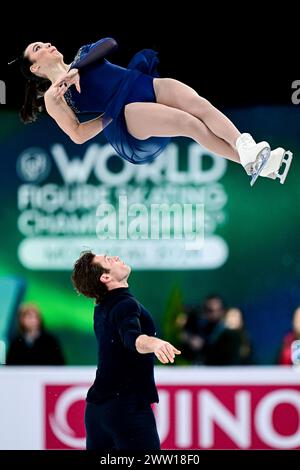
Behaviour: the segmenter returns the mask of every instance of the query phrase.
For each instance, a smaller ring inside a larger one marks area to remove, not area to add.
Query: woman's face
[[[239,329],[243,327],[243,323],[241,311],[240,310],[235,308],[230,308],[226,314],[225,319],[225,324],[228,328],[233,329]]]
[[[54,62],[61,61],[63,58],[62,54],[56,49],[56,47],[51,45],[51,43],[36,42],[28,45],[24,52],[24,56],[27,57],[32,64],[30,68],[31,72],[40,75],[44,74],[46,71]]]
[[[294,314],[293,321],[293,329],[296,335],[300,335],[300,308],[297,308]]]
[[[40,318],[39,314],[33,309],[29,309],[24,312],[23,313],[21,319],[21,324],[23,328],[26,332],[29,332],[39,330],[41,325]]]

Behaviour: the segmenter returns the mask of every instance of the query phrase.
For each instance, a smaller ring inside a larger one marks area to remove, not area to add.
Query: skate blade
[[[290,151],[285,151],[282,161],[282,166],[284,163],[284,171],[280,175],[279,170],[276,174],[276,178],[279,178],[281,184],[284,184],[285,180],[287,175],[292,161],[293,155],[294,154]]]
[[[267,162],[270,157],[271,153],[271,149],[267,147],[266,147],[258,154],[258,158],[262,156],[262,161],[258,169],[253,171],[251,174],[250,186],[253,186],[257,179]]]

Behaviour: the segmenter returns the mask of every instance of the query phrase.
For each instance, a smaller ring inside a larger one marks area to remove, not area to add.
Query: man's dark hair
[[[75,262],[72,275],[72,281],[75,288],[77,292],[82,294],[87,297],[96,299],[97,304],[102,302],[108,290],[107,289],[106,285],[101,282],[100,278],[103,273],[107,273],[110,271],[105,268],[99,263],[94,263],[93,261],[96,255],[89,250],[81,253],[81,254],[77,261]]]

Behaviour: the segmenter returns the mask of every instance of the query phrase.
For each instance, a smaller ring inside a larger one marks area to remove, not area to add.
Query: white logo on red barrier
[[[167,449],[300,449],[300,386],[290,385],[281,386],[275,385],[194,385],[185,385],[165,386],[159,388],[160,403],[154,407],[155,415],[162,448]]]
[[[55,386],[47,385],[45,388],[45,409],[46,415],[45,449],[85,449],[85,444],[84,413],[85,402],[88,386],[79,385],[71,386]]]
[[[300,449],[300,386],[290,385],[218,385],[166,385],[159,387],[160,404],[153,406],[162,448],[167,449]],[[45,449],[85,449],[84,413],[85,399],[88,387],[81,385],[68,386],[64,385],[54,386],[49,385],[45,387],[46,397],[46,418]]]

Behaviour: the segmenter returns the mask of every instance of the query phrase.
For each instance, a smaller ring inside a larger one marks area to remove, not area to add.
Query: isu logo
[[[84,413],[85,402],[88,386],[81,385],[71,386],[53,386],[49,385],[45,387],[45,406],[46,417],[45,449],[85,449],[85,444]]]

